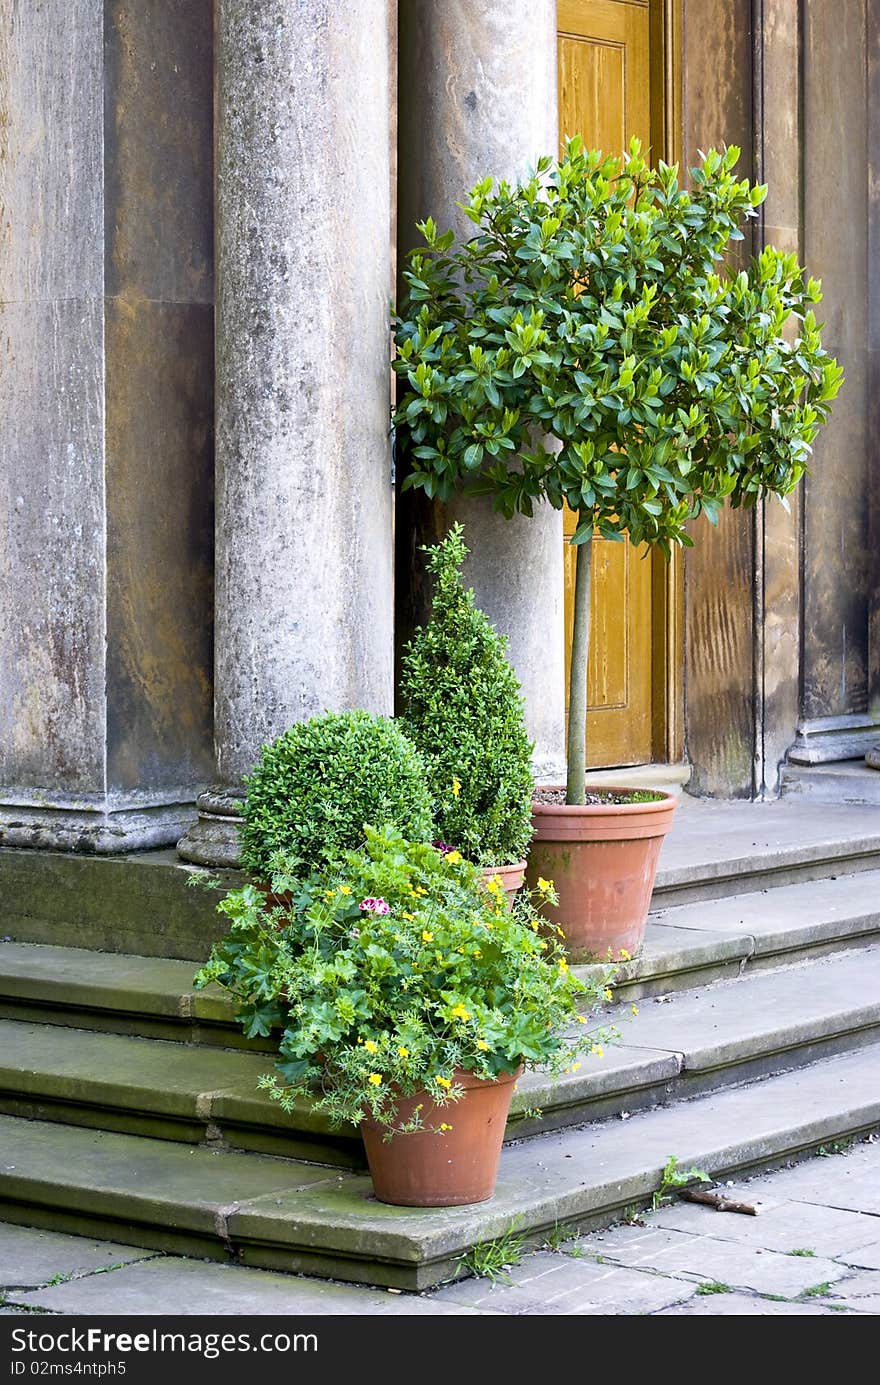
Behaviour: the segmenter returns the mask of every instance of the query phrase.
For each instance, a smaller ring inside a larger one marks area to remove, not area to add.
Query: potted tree
[[[601,1005],[608,979],[599,972],[577,979],[554,941],[542,937],[529,899],[522,895],[512,913],[503,898],[484,889],[478,868],[462,858],[454,861],[428,844],[410,842],[390,826],[380,832],[367,827],[365,850],[345,852],[336,866],[304,873],[303,862],[276,860],[272,893],[291,902],[276,906],[252,885],[229,893],[218,905],[231,927],[195,980],[198,986],[217,980],[238,999],[238,1018],[248,1036],[278,1034],[277,1069],[260,1083],[290,1111],[305,1098],[333,1120],[360,1127],[377,1198],[399,1205],[441,1206],[483,1201],[493,1194],[506,1118],[516,1077],[524,1066],[560,1072],[609,1035],[593,1030],[583,1010]]]
[[[406,300],[395,320],[396,369],[404,381],[394,420],[406,443],[411,468],[403,484],[445,501],[458,489],[492,496],[501,513],[530,515],[539,501],[572,508],[578,520],[571,542],[577,547],[566,788],[536,806],[530,870],[554,877],[559,895],[558,917],[572,953],[619,956],[633,951],[642,936],[661,837],[671,820],[672,796],[589,790],[586,784],[586,690],[592,535],[656,546],[668,557],[674,545],[692,546],[688,523],[703,513],[713,522],[723,502],[748,507],[769,494],[784,498],[803,476],[810,450],[843,375],[824,350],[811,308],[822,296],[793,256],[767,247],[739,273],[720,263],[767,191],[733,175],[740,150],[708,151],[683,188],[675,164],[649,167],[636,140],[622,158],[608,158],[572,139],[559,163],[543,157],[532,176],[516,186],[486,178],[474,188],[465,209],[478,231],[458,246],[429,219],[418,227],[426,244],[409,255]]]
[[[525,728],[522,691],[506,655],[506,640],[475,605],[473,592],[464,587],[461,570],[467,553],[462,526],[455,524],[443,541],[425,550],[434,588],[430,616],[404,649],[400,689],[401,725],[424,759],[441,849],[460,853],[481,866],[488,882],[499,882],[511,901],[523,884],[526,866],[525,856],[532,834],[531,801],[534,784],[531,768],[532,745]]]

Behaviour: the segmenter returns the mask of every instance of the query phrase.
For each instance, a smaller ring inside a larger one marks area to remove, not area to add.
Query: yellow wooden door
[[[655,734],[653,722],[654,639],[652,558],[626,541],[621,544],[596,537],[593,546],[591,634],[588,679],[587,755],[590,766],[611,766],[643,763],[652,760]],[[560,139],[580,133],[587,148],[600,148],[607,154],[623,152],[632,136],[639,136],[646,150],[650,144],[650,33],[648,0],[558,0],[558,75]],[[571,647],[575,551],[567,541],[574,530],[577,517],[565,510],[565,579],[566,681]]]

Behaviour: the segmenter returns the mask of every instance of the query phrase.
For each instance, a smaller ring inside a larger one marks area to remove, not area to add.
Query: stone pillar
[[[215,747],[218,784],[199,800],[203,818],[178,846],[185,860],[230,865],[237,861],[235,822],[240,784],[266,743],[294,722],[325,711],[356,707],[387,714],[393,705],[392,492],[389,440],[389,354],[388,287],[390,270],[388,0],[342,5],[333,0],[218,0],[216,12],[217,180]]]
[[[121,852],[173,842],[193,815],[192,802],[210,763],[212,372],[212,227],[211,0],[180,6],[169,0],[72,0],[68,5],[3,5],[0,81],[4,105],[0,136],[0,820],[3,845]]]
[[[533,0],[528,4],[510,4],[500,0],[408,0],[400,8],[398,260],[417,242],[415,223],[430,214],[443,229],[451,226],[465,238],[475,228],[456,206],[481,177],[514,178],[525,173],[541,154],[558,152],[555,0]],[[535,772],[544,780],[564,777],[563,535],[561,514],[546,506],[531,519],[503,520],[486,500],[459,501],[444,510],[409,492],[401,495],[398,508],[398,637],[404,639],[426,615],[427,596],[419,546],[442,535],[454,518],[462,520],[471,554],[466,572],[479,604],[500,631],[509,635],[509,654],[524,691],[529,732],[535,742]]]
[[[867,53],[876,43],[876,7],[864,0],[841,6],[834,0],[808,0],[804,7],[803,103],[804,259],[811,273],[822,279],[824,298],[817,315],[825,322],[824,342],[843,367],[846,378],[829,423],[817,440],[810,473],[804,484],[803,577],[803,678],[801,721],[789,758],[796,763],[811,764],[862,757],[880,735],[879,708],[870,706],[869,641],[871,568],[869,502],[873,477],[870,425],[872,402],[868,379],[870,286],[868,248],[869,167]]]
[[[757,796],[776,796],[781,768],[800,714],[800,554],[803,489],[792,495],[788,511],[775,498],[763,502],[756,510],[756,748],[755,787]],[[762,0],[754,37],[754,161],[756,181],[768,184],[768,195],[760,210],[755,249],[767,244],[802,258],[800,121],[801,117],[799,8],[785,0]]]
[[[867,60],[868,190],[868,385],[870,456],[870,549],[872,560],[870,595],[869,654],[869,711],[875,723],[880,724],[880,0],[867,0],[866,34],[868,42]],[[869,767],[880,771],[880,735],[866,754],[866,762]]]

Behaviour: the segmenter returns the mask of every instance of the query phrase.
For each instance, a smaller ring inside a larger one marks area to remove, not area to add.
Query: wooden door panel
[[[617,543],[596,538],[593,545],[587,739],[589,763],[594,766],[636,764],[652,759],[654,738],[653,715],[654,642],[653,637],[653,562],[627,542]],[[649,23],[648,0],[558,0],[558,68],[560,137],[580,134],[587,148],[597,147],[608,153],[620,153],[635,134],[647,150],[650,140]],[[575,527],[575,515],[565,510],[565,556],[566,678],[569,666],[576,552],[567,541]]]

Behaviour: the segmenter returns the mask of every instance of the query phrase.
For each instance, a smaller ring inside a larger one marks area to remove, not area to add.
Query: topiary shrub
[[[423,756],[434,801],[435,825],[441,838],[478,863],[500,865],[522,860],[531,837],[532,746],[525,728],[521,687],[505,655],[507,638],[498,634],[483,612],[475,606],[473,591],[464,587],[460,570],[468,551],[460,524],[455,524],[444,541],[426,550],[434,588],[431,618],[407,644],[402,663],[402,725]]]
[[[432,833],[431,799],[422,757],[398,725],[389,719],[360,711],[329,713],[295,725],[262,749],[260,760],[247,780],[242,835],[242,864],[250,872],[268,881],[273,855],[280,850],[310,870],[338,862],[345,850],[362,848],[365,840],[364,826],[394,826],[412,840],[429,840]]]

